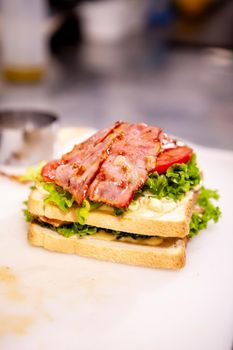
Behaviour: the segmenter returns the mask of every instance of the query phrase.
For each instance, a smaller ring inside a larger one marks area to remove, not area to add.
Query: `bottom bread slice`
[[[29,224],[28,239],[32,245],[42,247],[48,250],[64,253],[76,254],[81,256],[90,257],[102,260],[133,265],[155,268],[174,269],[182,268],[185,264],[186,254],[186,243],[185,239],[174,239],[168,240],[158,246],[147,246],[136,244],[114,241],[108,241],[97,239],[93,235],[79,238],[77,235],[67,238],[50,229],[42,227],[34,223]]]

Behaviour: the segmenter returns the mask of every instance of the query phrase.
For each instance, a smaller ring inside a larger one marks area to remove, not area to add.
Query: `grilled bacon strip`
[[[86,197],[96,202],[102,202],[114,206],[123,208],[129,205],[134,194],[146,181],[149,172],[154,171],[156,166],[156,159],[160,149],[160,139],[162,130],[157,127],[151,127],[144,124],[131,124],[120,122],[116,122],[111,128],[100,131],[87,140],[75,146],[72,151],[66,154],[59,160],[53,161],[47,164],[42,170],[42,175],[46,181],[53,181],[71,193],[80,206]]]
[[[51,177],[51,171],[49,172],[49,166],[41,171],[44,177],[48,174],[50,175],[50,179],[63,188],[70,192],[73,196],[78,204],[81,205],[83,201],[86,197],[88,188],[95,177],[101,165],[108,155],[112,144],[121,136],[122,132],[128,125],[127,123],[117,122],[113,127],[104,130],[97,133],[87,140],[80,144],[74,147],[72,151],[64,155],[61,160],[57,161],[58,165],[55,169]]]
[[[101,165],[108,156],[111,148],[114,143],[121,136],[121,131],[128,124],[123,124],[117,128],[116,131],[106,137],[102,142],[98,143],[86,152],[80,152],[79,157],[77,155],[74,162],[74,158],[72,163],[67,163],[58,167],[56,173],[55,182],[60,186],[64,188],[70,192],[73,196],[78,204],[82,204],[83,200],[86,198],[89,187],[100,169]]]
[[[123,123],[121,122],[116,122],[112,127],[105,129],[99,131],[89,138],[83,142],[79,144],[74,146],[72,150],[64,155],[63,155],[61,159],[53,160],[47,163],[42,169],[41,174],[45,181],[50,182],[54,182],[56,177],[56,171],[58,167],[67,163],[73,164],[78,162],[81,163],[83,158],[85,158],[88,153],[92,153],[94,148],[97,144],[101,142],[118,127]]]
[[[74,146],[72,150],[68,153],[62,156],[62,159],[63,163],[74,163],[85,158],[88,153],[92,153],[94,152],[94,148],[100,143],[104,141],[109,135],[113,134],[116,129],[120,127],[124,123],[120,121],[117,121],[114,125],[109,128],[104,129],[97,132],[89,138],[81,143]]]
[[[89,189],[88,196],[92,201],[106,203],[113,206],[123,208],[129,206],[134,194],[139,188],[143,186],[148,176],[148,173],[156,169],[156,158],[160,148],[160,144],[159,137],[161,129],[157,127],[150,127],[144,124],[131,124],[125,133],[124,137],[112,146],[109,156],[102,165],[95,179],[92,183]]]

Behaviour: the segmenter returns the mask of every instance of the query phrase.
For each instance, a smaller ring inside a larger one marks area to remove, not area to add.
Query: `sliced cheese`
[[[115,235],[113,234],[102,231],[99,232],[91,236],[94,237],[92,238],[109,241],[114,241],[130,243],[142,245],[154,246],[158,246],[159,245],[163,242],[163,239],[159,237],[140,238],[134,239],[133,237],[127,236],[117,239]]]

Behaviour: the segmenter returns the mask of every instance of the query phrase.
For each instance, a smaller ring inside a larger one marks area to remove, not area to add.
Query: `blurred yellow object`
[[[194,16],[201,15],[212,2],[214,0],[175,0],[175,2],[178,8],[183,12],[188,15]]]
[[[45,70],[41,67],[33,67],[23,68],[7,66],[3,69],[3,75],[6,80],[13,82],[25,83],[29,82],[35,82],[39,81],[43,78]]]
[[[45,1],[39,0],[1,0],[1,52],[2,72],[4,75],[5,79],[15,82],[34,82],[39,81],[42,77],[46,66],[47,56],[47,48],[44,27],[46,16],[46,8]]]

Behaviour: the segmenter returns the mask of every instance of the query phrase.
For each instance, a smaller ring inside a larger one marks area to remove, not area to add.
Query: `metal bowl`
[[[58,117],[54,114],[41,111],[31,110],[2,110],[0,113],[0,164],[2,165],[25,166],[35,164],[42,160],[48,160],[52,158],[54,149],[55,137],[55,133],[58,122]]]

